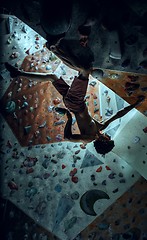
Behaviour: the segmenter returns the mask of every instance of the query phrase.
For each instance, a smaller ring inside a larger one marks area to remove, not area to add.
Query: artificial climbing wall
[[[66,239],[70,240],[75,239],[89,239],[94,220],[97,221],[99,231],[110,230],[106,233],[98,233],[93,228],[93,239],[97,236],[109,239],[116,234],[132,234],[132,228],[138,224],[138,221],[142,221],[138,216],[136,221],[133,225],[126,222],[121,218],[126,226],[118,230],[108,222],[104,221],[103,217],[108,216],[112,205],[116,203],[119,199],[126,192],[136,183],[140,186],[139,178],[146,172],[146,132],[143,132],[146,126],[146,117],[141,113],[135,110],[109,128],[109,133],[113,138],[117,137],[116,146],[115,150],[104,157],[96,153],[92,143],[85,145],[81,143],[74,143],[63,141],[63,128],[65,124],[66,118],[52,111],[54,106],[62,106],[61,96],[57,94],[50,83],[40,83],[24,78],[12,79],[3,64],[6,60],[15,65],[20,66],[25,58],[25,66],[32,71],[54,71],[70,82],[77,73],[67,68],[53,55],[44,48],[45,39],[43,39],[22,22],[13,16],[13,27],[10,34],[3,34],[3,49],[5,49],[1,54],[1,92],[2,110],[1,119],[1,168],[2,172],[1,177],[2,184],[1,185],[2,196],[15,204],[18,208],[22,210],[36,222],[45,229],[55,235],[60,239]],[[100,87],[96,79],[90,78],[86,101],[92,115],[99,119],[105,119],[109,117],[124,105],[124,101],[117,96],[107,88]],[[126,125],[135,118],[142,124],[137,128],[131,123],[132,130],[126,144],[122,144],[121,137]],[[133,149],[138,149],[141,161],[132,162],[136,153]],[[141,237],[145,236],[145,228],[140,223],[139,228]],[[142,201],[141,209],[139,214],[145,214],[144,205],[144,201]],[[89,233],[81,232],[92,223]],[[78,131],[74,118],[73,120],[73,131]],[[117,215],[115,219],[116,225],[120,223]],[[143,190],[138,186],[136,195]],[[128,221],[130,222],[134,216],[133,212],[132,215]],[[126,147],[128,152],[122,156],[123,153],[122,148],[126,153]],[[101,100],[98,94],[99,90],[101,94]],[[131,161],[129,155],[129,151],[131,151]],[[130,204],[127,211],[130,212]],[[117,142],[120,148],[118,151]],[[119,208],[122,214],[123,209]],[[138,228],[135,233],[137,236]],[[143,165],[142,169],[139,164]],[[36,64],[40,58],[40,62]]]

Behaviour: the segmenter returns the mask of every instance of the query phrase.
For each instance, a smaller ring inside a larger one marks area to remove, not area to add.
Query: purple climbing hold
[[[50,175],[49,173],[45,173],[43,176],[44,179],[48,179]]]
[[[62,141],[62,135],[61,134],[57,134],[56,137],[56,141]]]
[[[117,173],[111,173],[107,176],[111,179],[114,179],[116,174]]]

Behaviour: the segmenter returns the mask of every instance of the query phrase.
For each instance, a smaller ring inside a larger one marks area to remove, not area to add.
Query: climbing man
[[[4,64],[12,77],[21,76],[25,76],[30,78],[32,75],[32,79],[36,80],[36,77],[45,81],[51,81],[53,85],[62,96],[63,97],[63,101],[67,109],[58,107],[54,108],[57,112],[66,114],[68,119],[64,131],[64,138],[73,141],[83,141],[86,143],[93,141],[95,149],[99,153],[104,155],[112,150],[114,146],[114,141],[107,135],[102,132],[110,123],[117,119],[122,117],[139,104],[144,100],[144,96],[139,96],[137,100],[134,104],[128,106],[121,110],[117,112],[117,114],[113,116],[109,119],[103,123],[99,122],[92,118],[89,112],[85,102],[85,97],[87,90],[89,78],[89,74],[91,73],[91,69],[79,69],[79,73],[77,77],[75,77],[70,87],[61,77],[59,78],[54,74],[26,72],[19,70],[8,63]],[[80,132],[80,134],[73,134],[71,129],[72,125],[72,117],[71,112],[74,113]]]

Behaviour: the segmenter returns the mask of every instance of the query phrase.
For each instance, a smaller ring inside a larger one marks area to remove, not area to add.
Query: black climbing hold
[[[106,185],[106,180],[103,180],[102,183],[102,185]]]
[[[114,193],[118,192],[118,188],[117,188],[113,190],[113,194]]]
[[[95,181],[95,175],[93,173],[91,176],[91,180],[94,181]]]

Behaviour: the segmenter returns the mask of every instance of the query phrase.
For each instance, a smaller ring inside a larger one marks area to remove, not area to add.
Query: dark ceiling
[[[45,38],[47,38],[49,46],[57,41],[61,37],[65,37],[61,42],[60,47],[69,58],[72,56],[76,65],[84,67],[89,63],[95,68],[108,69],[134,72],[139,73],[147,73],[147,0],[124,0],[120,1],[112,0],[92,0],[88,1],[80,0],[64,0],[60,1],[38,0],[15,0],[11,1],[5,0],[0,2],[0,9],[1,13],[14,15],[23,21]]]

